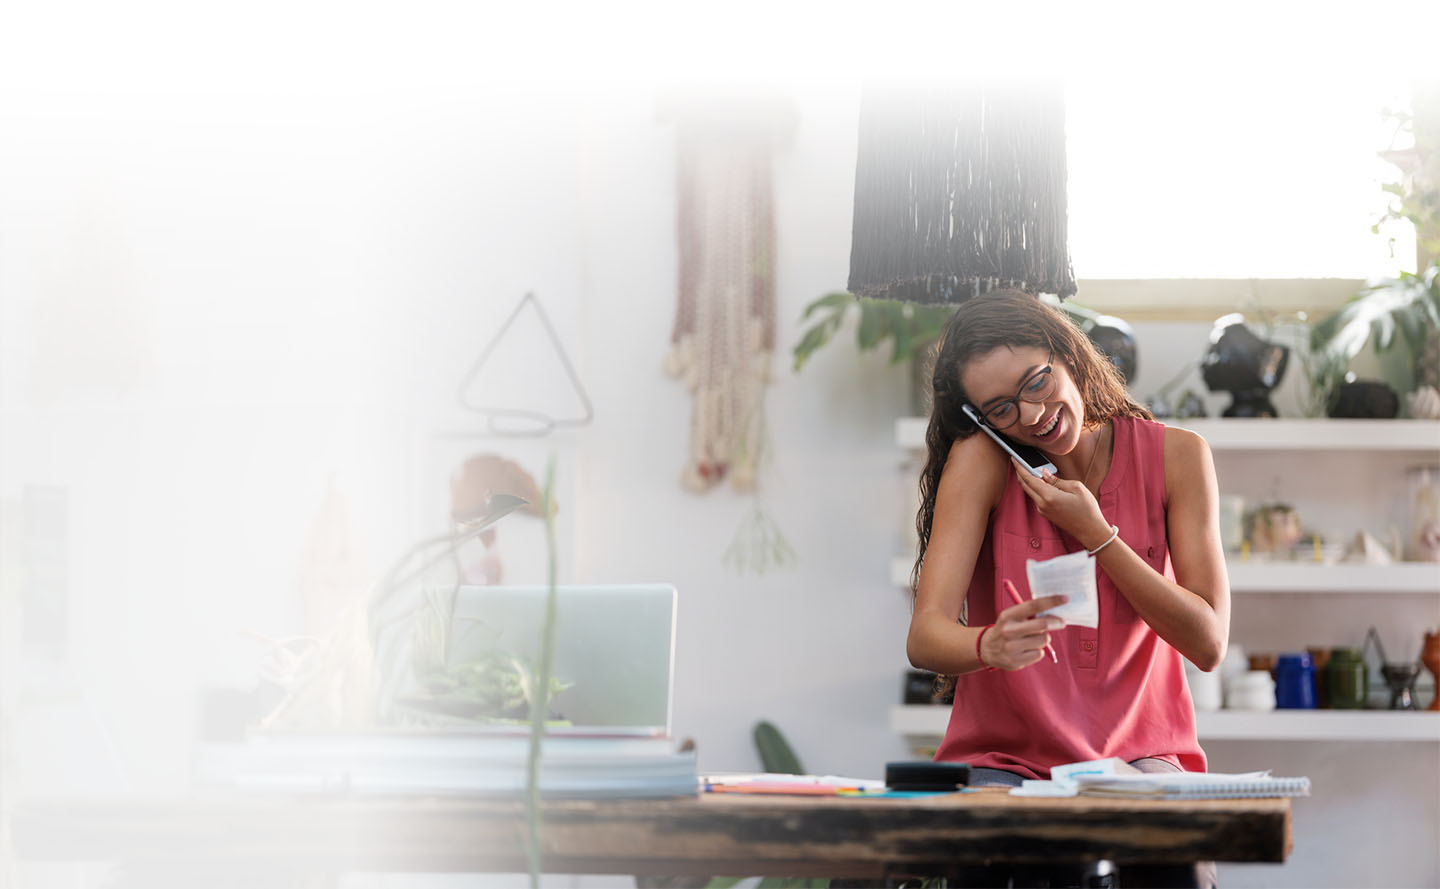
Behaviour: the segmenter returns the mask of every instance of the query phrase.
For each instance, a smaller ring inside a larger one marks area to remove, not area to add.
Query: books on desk
[[[1069,763],[1052,768],[1050,780],[1026,780],[1010,791],[1010,795],[1038,797],[1098,796],[1134,799],[1222,799],[1309,796],[1309,778],[1283,778],[1270,776],[1268,770],[1246,773],[1144,772],[1118,758]]]
[[[200,775],[207,784],[252,791],[329,793],[523,796],[527,787],[529,739],[524,733],[374,731],[351,733],[284,733],[256,735],[239,744],[208,744],[201,753]],[[542,739],[538,785],[543,796],[562,798],[643,798],[693,795],[698,789],[695,752],[677,751],[671,738],[662,736],[551,734]]]

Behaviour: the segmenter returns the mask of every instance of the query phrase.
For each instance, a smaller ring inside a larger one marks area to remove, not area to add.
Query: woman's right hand
[[[1050,641],[1050,632],[1065,627],[1064,621],[1056,617],[1037,617],[1038,613],[1060,606],[1069,599],[1061,594],[1033,599],[1012,606],[1000,612],[995,623],[981,636],[979,654],[985,666],[1012,671],[1022,669],[1044,658],[1044,650]]]

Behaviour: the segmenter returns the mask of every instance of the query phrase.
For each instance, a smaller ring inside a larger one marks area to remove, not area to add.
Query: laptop
[[[553,676],[568,687],[551,699],[552,716],[565,722],[547,727],[540,761],[539,790],[546,796],[596,798],[692,795],[698,787],[694,752],[676,752],[670,735],[677,593],[669,584],[557,586]],[[402,726],[353,731],[256,733],[243,744],[210,744],[202,753],[199,770],[204,781],[250,790],[296,792],[445,793],[515,795],[525,793],[529,739],[526,725],[511,723],[491,726],[475,724],[415,731]],[[455,666],[497,649],[538,670],[548,587],[466,587],[458,588],[448,657]]]
[[[549,734],[601,734],[669,737],[671,726],[677,593],[673,586],[661,584],[557,585],[556,596],[557,615],[552,676],[567,687],[551,700],[551,715],[569,723],[549,728]],[[538,672],[548,589],[543,586],[462,586],[456,600],[449,655],[452,664],[468,660],[491,648],[511,653]]]

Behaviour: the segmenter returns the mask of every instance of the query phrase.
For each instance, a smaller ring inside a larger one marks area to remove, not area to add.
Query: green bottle
[[[1337,648],[1332,650],[1330,658],[1326,666],[1326,680],[1330,709],[1363,709],[1366,705],[1368,686],[1368,670],[1360,650],[1352,648]]]

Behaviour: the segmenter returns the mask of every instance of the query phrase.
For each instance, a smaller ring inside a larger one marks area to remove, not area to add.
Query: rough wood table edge
[[[715,795],[655,800],[549,800],[544,803],[542,838],[546,872],[808,876],[877,876],[890,869],[949,863],[1054,863],[1104,858],[1121,863],[1188,861],[1283,862],[1292,849],[1290,799],[1180,801],[1091,798],[1048,799],[1012,797],[1000,790],[987,790],[908,800]],[[239,797],[209,799],[27,803],[16,808],[12,822],[14,849],[21,858],[53,860],[253,860],[345,863],[350,869],[513,872],[526,870],[524,808],[520,801],[445,797]]]

